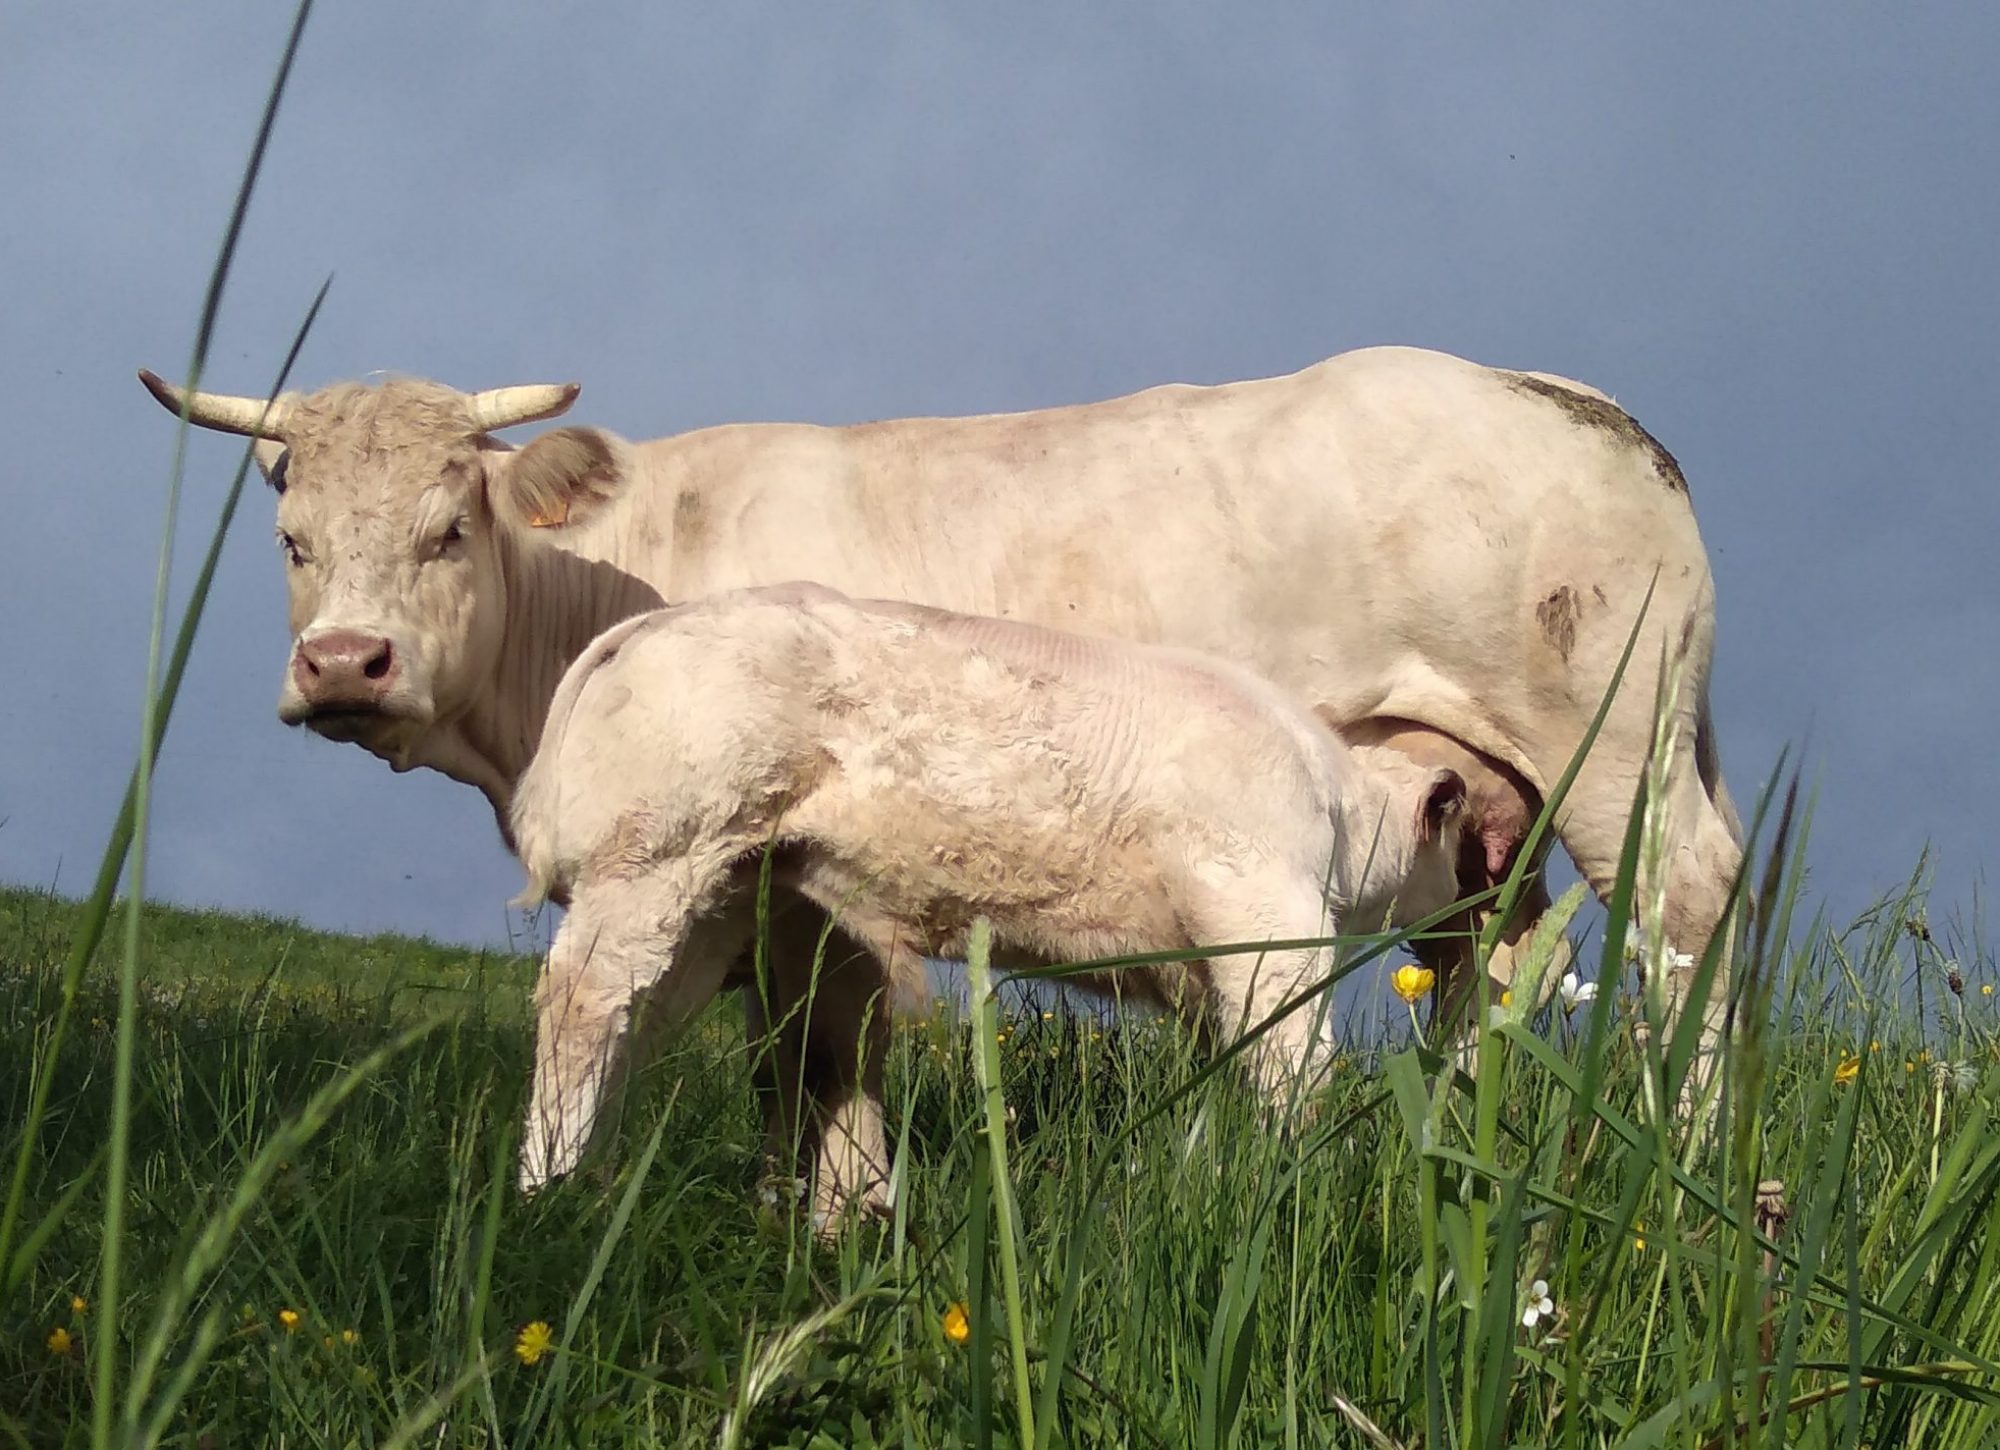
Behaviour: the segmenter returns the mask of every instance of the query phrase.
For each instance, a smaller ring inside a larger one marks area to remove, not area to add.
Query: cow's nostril
[[[364,673],[370,680],[380,680],[388,674],[392,665],[392,645],[385,639],[377,652],[364,663]]]

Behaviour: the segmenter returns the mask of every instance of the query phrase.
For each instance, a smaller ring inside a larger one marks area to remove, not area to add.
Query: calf
[[[1234,943],[1289,942],[1414,920],[1453,901],[1466,795],[1462,777],[1389,750],[1347,746],[1306,709],[1247,671],[1204,656],[890,602],[853,600],[817,585],[795,584],[719,595],[630,619],[596,638],[564,676],[512,810],[512,829],[535,896],[569,900],[537,992],[537,1046],[520,1181],[530,1191],[576,1164],[626,1052],[627,1025],[641,997],[655,1026],[684,1019],[712,998],[755,929],[756,880],[767,848],[780,880],[829,913],[877,959],[890,989],[918,990],[925,956],[961,956],[974,918],[989,917],[1001,962],[1067,961]],[[1114,978],[1229,1041],[1329,972],[1327,948],[1294,946],[1121,971]],[[861,1081],[825,1110],[814,1169],[816,1207],[831,1216],[852,1201],[884,1205],[886,1148],[880,1115],[881,1000],[833,1004],[860,1035]],[[1276,1105],[1320,1065],[1324,1035],[1304,1008],[1282,1018],[1245,1055],[1262,1096]]]

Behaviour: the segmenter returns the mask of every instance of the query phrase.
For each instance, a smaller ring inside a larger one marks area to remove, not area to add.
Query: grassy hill
[[[167,1383],[187,1365],[186,1396],[160,1426],[167,1443],[618,1444],[1009,1444],[1020,1431],[1019,1364],[1052,1444],[1705,1444],[1789,1400],[1791,1443],[1975,1445],[1999,1433],[2000,1143],[1994,1136],[1993,1002],[1971,961],[1963,997],[1943,987],[1944,957],[1888,912],[1773,955],[1775,1029],[1731,1057],[1732,1117],[1704,1148],[1671,1108],[1653,1112],[1630,1001],[1607,1001],[1594,1053],[1587,1013],[1525,1014],[1493,1034],[1477,1091],[1401,1040],[1348,1060],[1312,1128],[1287,1138],[1170,1025],[1022,1016],[999,1028],[1006,1212],[964,1023],[934,1018],[899,1030],[889,1092],[905,1175],[898,1218],[820,1248],[791,1204],[759,1200],[760,1137],[734,1004],[717,1006],[636,1087],[619,1144],[591,1171],[527,1203],[512,1190],[513,1147],[528,1071],[530,961],[398,939],[338,937],[273,920],[156,909],[146,914],[125,1299],[117,1350]],[[47,1231],[0,1289],[0,1432],[39,1445],[81,1436],[103,1328],[92,1315],[115,994],[98,975],[81,986],[48,1117],[27,1147],[26,1221]],[[6,891],[0,907],[0,1171],[16,1164],[33,1065],[47,1044],[74,907],[37,893]],[[1021,1361],[1012,1355],[1001,1237],[1018,1249]],[[1927,1021],[1908,1008],[1910,981],[1928,983]]]

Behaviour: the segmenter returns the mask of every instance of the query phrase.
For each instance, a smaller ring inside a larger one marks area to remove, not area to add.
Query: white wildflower
[[[1549,1293],[1549,1286],[1545,1280],[1537,1279],[1530,1285],[1527,1305],[1522,1316],[1522,1325],[1532,1331],[1541,1320],[1553,1318],[1556,1310],[1555,1304]]]
[[[1598,983],[1584,980],[1573,970],[1565,973],[1559,987],[1560,996],[1566,1013],[1573,1013],[1580,1007],[1593,1001],[1597,995]]]

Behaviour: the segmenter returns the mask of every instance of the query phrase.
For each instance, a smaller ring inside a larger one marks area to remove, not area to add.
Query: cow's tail
[[[573,865],[562,850],[564,745],[580,700],[603,666],[610,662],[630,637],[648,624],[653,615],[640,615],[625,621],[598,635],[565,673],[551,701],[535,754],[516,786],[508,815],[515,852],[527,875],[528,885],[510,904],[530,910],[551,899],[565,902],[572,884]]]

